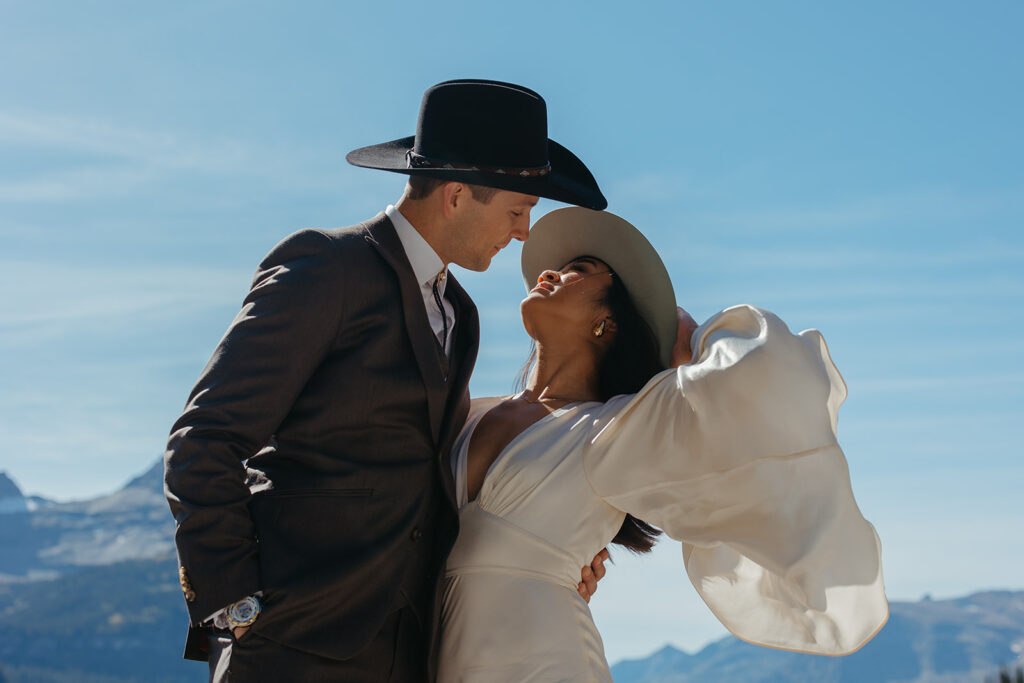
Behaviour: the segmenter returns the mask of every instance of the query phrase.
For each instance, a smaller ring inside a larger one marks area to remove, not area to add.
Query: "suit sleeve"
[[[165,456],[165,491],[176,522],[176,542],[191,622],[196,624],[223,607],[261,589],[258,547],[248,505],[250,496],[242,462],[264,447],[337,337],[344,318],[344,273],[335,243],[320,231],[308,230],[294,234],[276,247],[260,264],[242,308],[217,347],[194,388],[183,413],[172,428]]]

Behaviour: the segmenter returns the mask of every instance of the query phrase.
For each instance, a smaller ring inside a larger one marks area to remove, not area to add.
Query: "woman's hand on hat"
[[[691,315],[681,307],[677,307],[677,315],[678,319],[677,328],[677,338],[672,350],[671,359],[671,367],[677,367],[681,365],[690,363],[692,359],[691,338],[694,331],[698,325]]]

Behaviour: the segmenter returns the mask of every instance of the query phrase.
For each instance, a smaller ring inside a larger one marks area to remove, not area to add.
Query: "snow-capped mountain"
[[[0,472],[0,518],[0,542],[5,550],[0,555],[0,582],[48,579],[84,566],[104,565],[126,560],[164,557],[173,551],[173,523],[162,490],[162,460],[115,493],[90,500],[58,503],[35,497],[25,497],[11,478]]]

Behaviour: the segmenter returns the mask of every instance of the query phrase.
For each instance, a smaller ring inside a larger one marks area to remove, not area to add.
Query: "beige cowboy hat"
[[[573,259],[582,256],[598,258],[610,266],[623,283],[634,304],[655,335],[661,361],[667,368],[670,364],[672,349],[676,340],[678,320],[674,292],[669,274],[657,252],[640,231],[627,221],[612,213],[575,207],[554,210],[540,218],[532,228],[522,250],[521,267],[527,291],[534,287],[541,273],[549,269],[557,271]]]

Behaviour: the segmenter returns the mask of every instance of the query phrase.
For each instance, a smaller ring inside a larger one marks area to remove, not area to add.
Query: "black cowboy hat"
[[[347,155],[347,161],[356,166],[480,185],[534,195],[599,210],[608,205],[590,171],[572,152],[547,137],[546,104],[540,95],[522,86],[494,81],[465,79],[443,82],[428,89],[423,97],[415,135],[354,150]]]

